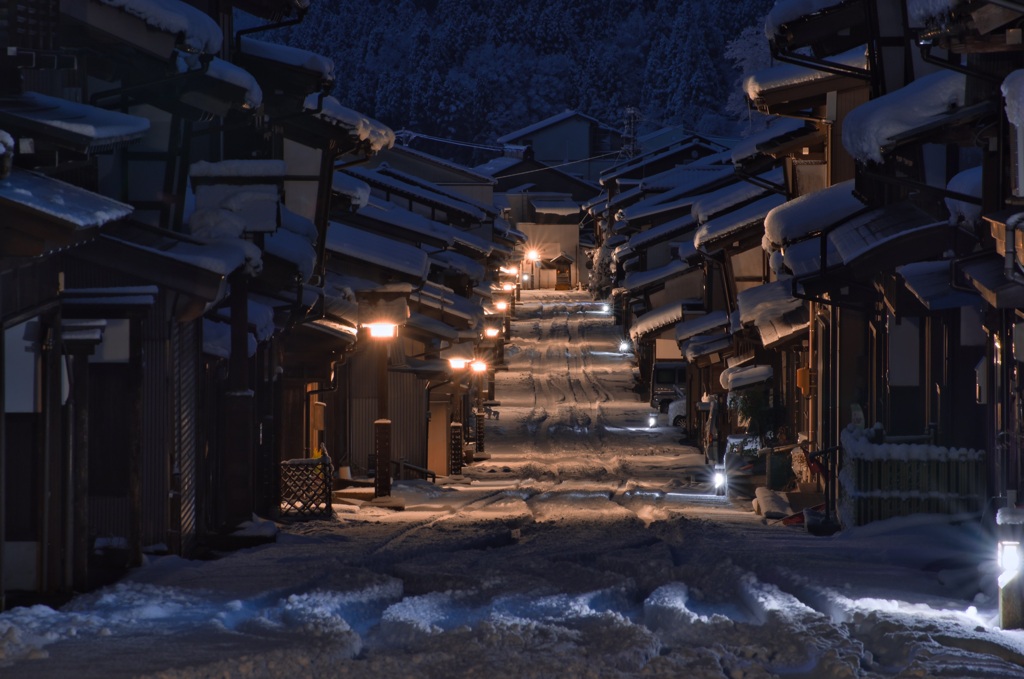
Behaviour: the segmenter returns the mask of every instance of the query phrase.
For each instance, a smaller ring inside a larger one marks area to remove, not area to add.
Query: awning
[[[683,316],[683,303],[679,300],[675,300],[656,308],[642,315],[632,326],[629,330],[631,339],[635,343],[641,340],[644,336],[664,329],[682,320]]]
[[[676,342],[683,342],[695,336],[708,333],[713,330],[724,328],[729,329],[731,324],[729,314],[723,310],[716,310],[687,320],[676,325]]]
[[[1005,277],[1004,258],[994,255],[985,255],[980,257],[956,262],[954,270],[960,272],[990,306],[1001,309],[1024,307],[1024,286]]]
[[[629,272],[624,279],[622,285],[634,294],[643,290],[666,282],[681,275],[697,271],[702,271],[702,267],[699,263],[694,264],[678,259],[676,259],[661,267],[645,271]]]
[[[744,79],[744,89],[748,97],[763,114],[783,114],[805,109],[822,99],[828,92],[843,91],[867,85],[866,79],[856,77],[851,73],[836,73],[792,63],[781,63],[761,70]],[[835,57],[832,61],[854,69],[867,70],[866,45],[860,45]]]
[[[0,251],[9,256],[36,256],[50,249],[61,247],[90,238],[100,226],[126,217],[134,211],[131,206],[44,175],[14,167],[6,179],[0,179],[0,214],[4,214],[4,228],[0,230]]]
[[[0,96],[0,128],[18,137],[42,137],[61,147],[87,154],[109,151],[131,143],[143,137],[149,130],[150,122],[147,118],[111,111],[88,105],[33,92],[27,92],[17,95]]]
[[[680,351],[690,363],[697,363],[700,359],[707,358],[709,363],[714,364],[720,362],[724,353],[732,348],[733,338],[730,333],[715,333],[704,335],[696,335],[685,341],[680,343]]]
[[[412,312],[403,331],[404,335],[414,335],[419,338],[428,340],[437,338],[442,340],[455,341],[459,336],[459,330],[440,320],[432,318],[422,313]]]
[[[982,298],[977,291],[952,288],[952,260],[940,260],[913,263],[897,267],[896,272],[904,279],[907,288],[928,310],[937,311],[979,305]]]
[[[773,370],[771,366],[763,365],[743,365],[728,368],[723,371],[720,376],[720,382],[723,388],[730,390],[736,389],[764,382],[772,378],[773,374]]]
[[[742,240],[750,240],[756,236],[756,242],[760,243],[763,232],[763,220],[770,210],[786,202],[786,196],[773,193],[752,203],[710,220],[698,228],[694,236],[694,244],[698,249],[705,250],[710,247],[722,246],[733,239]],[[744,232],[756,228],[758,234],[749,234]]]
[[[809,315],[806,302],[791,295],[791,279],[782,279],[742,291],[737,296],[737,301],[741,324],[753,324],[759,332],[763,347],[770,348],[777,345],[781,342],[807,330],[809,323]]]

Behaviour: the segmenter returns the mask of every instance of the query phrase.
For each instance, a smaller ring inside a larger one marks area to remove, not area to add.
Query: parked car
[[[678,360],[671,361],[655,361],[652,370],[650,382],[651,388],[651,398],[650,403],[653,408],[657,408],[660,413],[667,413],[669,404],[681,398],[686,400],[687,362]],[[674,423],[673,418],[669,418],[670,423]]]
[[[673,426],[679,428],[684,438],[689,436],[688,411],[688,402],[686,396],[685,391],[681,391],[677,398],[669,403],[668,408],[668,422]]]
[[[766,456],[760,454],[761,446],[760,436],[748,434],[735,434],[727,437],[724,456],[724,464],[729,497],[748,498],[753,498],[755,489],[760,485],[764,485],[766,476]]]

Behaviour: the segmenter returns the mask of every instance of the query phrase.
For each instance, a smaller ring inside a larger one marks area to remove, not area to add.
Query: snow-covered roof
[[[806,329],[810,323],[805,302],[791,295],[791,279],[781,279],[742,291],[737,294],[737,303],[741,324],[752,323],[758,330],[763,346],[770,347],[778,342]]]
[[[800,196],[773,209],[766,215],[764,223],[766,237],[770,243],[779,246],[801,239],[809,233],[825,228],[847,218],[866,206],[853,195],[854,181],[848,180],[819,191]]]
[[[646,335],[663,329],[683,319],[683,304],[681,300],[673,300],[646,313],[638,319],[629,330],[631,339],[635,343]]]
[[[737,178],[733,183],[695,198],[691,208],[692,215],[702,224],[739,204],[752,200],[769,192],[763,185]],[[784,182],[784,173],[781,166],[758,176],[757,179],[771,184],[780,185]]]
[[[427,186],[420,180],[382,165],[372,169],[355,166],[345,168],[344,172],[389,193],[394,193],[410,200],[426,205],[439,207],[447,212],[457,213],[471,220],[484,221],[488,215],[483,206],[474,204],[463,196],[455,196],[433,185]]]
[[[907,288],[928,310],[941,310],[980,305],[981,299],[977,292],[952,287],[951,260],[937,260],[911,263],[897,267],[896,272],[904,279]]]
[[[785,196],[773,193],[759,200],[715,218],[700,226],[694,236],[694,243],[698,248],[702,249],[717,241],[731,237],[743,230],[756,225],[760,227],[763,223],[764,218],[770,210],[786,202]]]
[[[497,138],[497,143],[502,144],[510,143],[546,128],[573,118],[579,118],[605,129],[614,132],[618,131],[602,123],[592,117],[573,110],[566,110],[563,112],[549,117],[545,119]]]
[[[314,245],[304,236],[287,229],[283,228],[265,237],[264,250],[295,265],[302,281],[309,281],[313,274],[317,259],[317,255]]]
[[[729,332],[716,332],[707,334],[693,336],[686,340],[679,343],[680,351],[688,361],[693,362],[701,357],[726,350],[732,346],[733,338]]]
[[[844,147],[856,160],[883,162],[883,148],[894,136],[933,121],[964,105],[966,81],[965,74],[951,70],[941,70],[916,79],[904,87],[860,105],[848,113],[843,125],[842,138]]]
[[[454,244],[457,230],[444,224],[410,211],[397,205],[375,197],[371,197],[365,206],[358,211],[359,215],[391,225],[403,230],[425,237],[442,241],[446,247]]]
[[[404,155],[421,160],[427,163],[450,170],[480,181],[481,183],[494,184],[496,180],[491,176],[480,172],[474,169],[445,158],[442,158],[404,144],[397,144],[384,152],[382,157],[386,159],[388,155]]]
[[[955,224],[963,222],[969,226],[980,222],[982,215],[982,207],[981,203],[983,174],[982,166],[964,170],[953,176],[947,184],[947,189],[951,192],[978,198],[977,202],[970,202],[949,196],[943,198],[950,213],[950,221]]]
[[[230,323],[216,321],[205,316],[202,321],[202,349],[203,353],[226,359],[230,358],[231,352],[231,327]],[[253,333],[247,333],[247,356],[251,358],[255,355],[258,343]]]
[[[215,56],[208,64],[206,74],[210,78],[231,84],[244,90],[244,108],[257,108],[263,103],[263,93],[255,77],[244,69],[230,62]]]
[[[765,22],[765,35],[770,40],[776,36],[780,26],[786,23],[821,11],[830,7],[842,4],[843,0],[777,0],[767,16]]]
[[[724,146],[705,138],[694,135],[682,140],[673,142],[666,146],[645,152],[605,170],[600,173],[600,183],[604,185],[628,172],[633,172],[650,164],[691,151],[690,157],[683,163],[700,158],[698,148],[706,149],[712,152],[720,152],[725,150]]]
[[[524,159],[508,156],[502,156],[490,160],[475,167],[475,171],[492,178],[496,176],[503,171],[522,163]]]
[[[360,141],[367,143],[370,149],[374,152],[393,146],[395,139],[394,132],[388,127],[381,123],[344,106],[334,96],[324,96],[321,103],[319,94],[313,92],[304,100],[304,108],[319,118],[337,125],[343,126],[351,130]]]
[[[667,212],[681,211],[685,210],[688,214],[695,199],[693,196],[673,197],[667,193],[653,195],[646,199],[639,201],[628,207],[618,211],[616,217],[621,220],[635,220],[662,215]]]
[[[674,259],[664,265],[645,271],[636,271],[628,273],[623,280],[622,286],[634,294],[639,291],[650,286],[669,280],[677,276],[692,272],[700,269],[699,265],[691,264],[681,259]]]
[[[455,328],[441,320],[435,319],[419,312],[410,312],[406,325],[411,328],[417,329],[423,332],[449,341],[459,338],[459,331]]]
[[[467,256],[457,252],[449,251],[441,251],[439,252],[430,253],[430,258],[433,263],[441,265],[445,268],[465,274],[472,280],[479,282],[484,280],[486,273],[485,266]]]
[[[696,227],[696,221],[691,214],[687,214],[633,235],[629,240],[630,246],[635,249],[641,249],[679,235]]]
[[[744,365],[727,368],[720,374],[720,382],[723,388],[730,390],[736,389],[764,382],[772,378],[773,374],[773,370],[771,366],[767,365]]]
[[[12,206],[29,210],[80,228],[96,227],[129,216],[133,211],[132,206],[35,172],[14,167],[6,178],[0,180],[0,207],[5,215],[10,215]]]
[[[281,181],[288,170],[285,161],[270,159],[245,159],[241,160],[227,160],[214,162],[206,161],[199,161],[192,163],[189,167],[189,177],[215,178],[236,178],[240,177],[253,178],[267,178],[273,181]]]
[[[332,59],[316,53],[287,45],[260,40],[247,36],[242,36],[240,40],[240,49],[242,53],[300,68],[316,73],[326,80],[334,80],[334,63]]]
[[[370,199],[371,190],[369,185],[349,174],[343,172],[335,171],[332,177],[332,190],[337,193],[347,196],[350,200],[353,208],[357,210],[366,206]]]
[[[750,75],[744,80],[743,87],[746,94],[750,99],[755,100],[762,96],[765,92],[773,90],[819,80],[833,79],[837,76],[832,72],[784,62],[771,67],[760,70]],[[853,68],[867,68],[866,47],[862,45],[841,54],[829,58],[829,62],[839,64]]]
[[[413,246],[366,231],[337,222],[330,221],[325,245],[329,250],[340,255],[369,263],[385,270],[391,270],[425,279],[429,270],[429,259],[427,253]]]
[[[222,47],[223,33],[215,20],[200,10],[180,0],[98,0],[104,4],[115,7],[140,18],[151,28],[167,33],[181,35],[185,46],[195,51],[207,54],[217,54]]]
[[[479,298],[468,299],[457,294],[450,288],[439,284],[428,281],[420,288],[410,294],[409,300],[414,303],[418,303],[446,314],[450,314],[469,322],[473,322],[483,314],[483,309]]]
[[[803,129],[806,125],[804,120],[797,118],[782,118],[776,120],[765,129],[742,139],[732,148],[730,157],[733,163],[738,164],[744,160],[758,154],[758,146]]]
[[[731,327],[731,320],[729,314],[723,310],[715,310],[694,317],[676,325],[676,341],[681,342],[689,339],[694,336],[707,333],[713,330]]]
[[[147,133],[150,127],[149,119],[33,92],[25,92],[18,95],[0,97],[0,125],[6,129],[32,133],[44,131],[56,140],[84,153],[102,152],[139,139]]]

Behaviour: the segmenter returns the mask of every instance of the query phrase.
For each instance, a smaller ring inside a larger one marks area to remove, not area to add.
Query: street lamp
[[[533,282],[531,285],[531,289],[536,289],[536,264],[540,257],[539,252],[535,249],[530,249],[526,254],[527,260],[531,262],[531,277],[533,278]]]
[[[375,460],[374,497],[385,497],[391,495],[391,435],[392,423],[389,417],[388,368],[389,352],[392,342],[398,335],[398,328],[407,321],[409,314],[407,298],[410,290],[408,285],[385,285],[375,289],[362,292],[358,301],[359,327],[374,346],[377,372],[377,418],[373,423]]]

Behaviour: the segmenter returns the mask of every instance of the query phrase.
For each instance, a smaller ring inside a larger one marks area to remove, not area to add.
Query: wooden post
[[[376,460],[376,465],[374,481],[374,497],[385,497],[391,495],[391,474],[390,470],[391,456],[391,421],[386,419],[379,419],[374,422],[374,437]]]
[[[449,455],[450,465],[450,474],[455,475],[462,474],[463,460],[463,428],[462,424],[457,422],[450,425]]]

